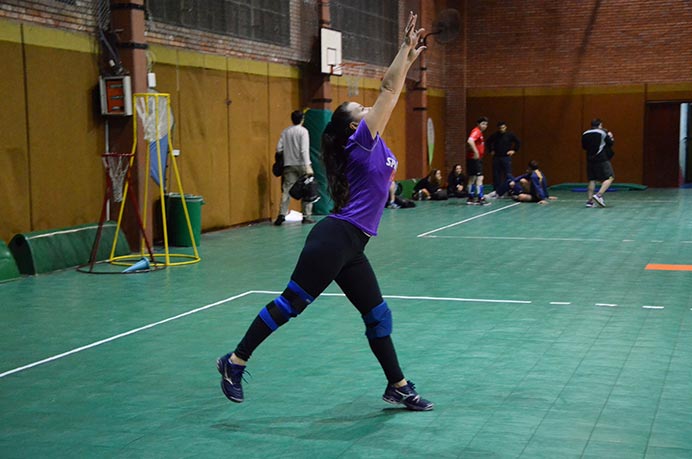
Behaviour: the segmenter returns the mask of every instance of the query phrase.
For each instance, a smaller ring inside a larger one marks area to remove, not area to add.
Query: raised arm
[[[405,29],[404,40],[396,56],[383,77],[379,95],[374,105],[364,117],[373,139],[378,133],[382,134],[390,118],[392,112],[397,102],[404,85],[406,75],[411,65],[425,48],[425,46],[417,46],[424,29],[415,29],[417,16],[411,12]]]

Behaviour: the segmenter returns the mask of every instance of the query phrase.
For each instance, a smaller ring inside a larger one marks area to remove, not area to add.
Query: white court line
[[[392,295],[382,295],[383,298],[414,300],[444,301],[459,302],[499,303],[518,304],[531,304],[533,301],[525,300],[493,299],[462,298],[446,297],[416,296]],[[323,293],[319,296],[345,297],[345,294],[341,293]],[[251,293],[261,293],[278,295],[282,293],[281,291],[262,291],[256,290]]]
[[[188,311],[165,319],[112,336],[71,350],[57,355],[0,373],[0,379],[13,374],[81,352],[119,339],[196,313],[215,307],[251,294],[267,294],[278,295],[282,293],[281,291],[252,290]],[[453,298],[418,296],[383,295],[383,298],[406,299],[412,299],[440,301],[474,302],[497,303],[511,303],[530,304],[532,301],[518,300],[501,300],[485,299]],[[333,296],[346,297],[343,293],[323,293],[319,296]]]
[[[595,306],[604,307],[616,307],[619,305],[615,304],[599,303],[596,303]]]
[[[643,309],[654,309],[659,310],[664,309],[664,306],[646,305],[642,306]]]
[[[503,236],[427,236],[433,238],[443,238],[466,239],[502,240],[529,240],[552,241],[584,242],[609,242],[605,239],[587,238],[558,238],[536,237],[525,237]]]
[[[417,235],[417,237],[425,237],[430,234],[462,224],[497,212],[514,207],[521,203],[513,203],[513,204],[491,211],[483,213],[455,223],[433,230]]]
[[[569,305],[572,303],[570,302],[550,302],[551,305]]]
[[[7,371],[0,373],[0,379],[12,374],[16,373],[56,360],[66,357],[73,354],[99,346],[116,340],[157,326],[169,322],[206,310],[225,303],[248,295],[254,293],[254,291],[247,291],[247,292],[212,303],[163,320],[130,330],[126,332],[76,348],[66,352]]]

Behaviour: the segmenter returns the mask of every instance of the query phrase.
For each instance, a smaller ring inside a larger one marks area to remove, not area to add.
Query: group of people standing
[[[488,205],[487,197],[494,198],[510,197],[519,202],[533,202],[545,204],[558,198],[549,196],[547,180],[537,161],[531,159],[524,174],[515,177],[512,173],[512,157],[521,149],[521,143],[518,137],[508,129],[507,123],[503,121],[497,122],[497,130],[486,140],[483,135],[488,126],[488,117],[479,117],[467,140],[466,168],[469,176],[464,175],[461,164],[455,164],[448,177],[446,190],[442,187],[440,170],[434,168],[428,176],[420,180],[414,188],[414,199],[426,199],[439,200],[451,197],[467,197],[467,204]],[[597,118],[591,121],[591,127],[582,134],[582,148],[586,151],[588,184],[586,207],[605,206],[604,194],[614,181],[614,173],[610,160],[614,154],[612,147],[614,143],[614,135],[603,127],[602,121]],[[486,196],[484,192],[483,158],[487,149],[492,156],[494,190]],[[595,188],[597,182],[602,182],[597,193]]]

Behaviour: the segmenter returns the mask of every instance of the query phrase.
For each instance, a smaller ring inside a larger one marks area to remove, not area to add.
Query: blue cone
[[[141,260],[129,267],[124,270],[123,273],[129,273],[142,270],[146,270],[150,269],[150,264],[148,259],[146,258],[142,258]]]

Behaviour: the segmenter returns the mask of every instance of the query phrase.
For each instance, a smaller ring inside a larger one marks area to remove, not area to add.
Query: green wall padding
[[[331,120],[332,112],[328,110],[309,109],[305,114],[303,126],[308,130],[310,138],[310,155],[315,177],[319,185],[318,190],[321,199],[315,203],[313,207],[313,213],[317,215],[328,215],[333,207],[333,202],[329,193],[326,172],[321,153],[321,140],[322,134],[328,122]]]
[[[20,274],[14,259],[11,254],[7,246],[4,241],[0,241],[0,282],[13,279],[20,277]]]
[[[619,190],[624,190],[643,191],[649,188],[645,185],[629,183],[618,183],[616,182],[611,185],[610,189]],[[586,188],[589,184],[584,182],[585,183],[563,183],[550,186],[549,189],[556,190],[569,190],[575,188]]]
[[[23,274],[36,274],[49,272],[70,267],[74,267],[88,263],[98,227],[97,223],[59,229],[19,234],[14,236],[10,242],[9,247],[19,270]],[[100,243],[96,258],[99,262],[109,258],[116,227],[115,222],[108,222],[104,224]],[[130,248],[123,232],[119,231],[115,256],[131,254]]]

